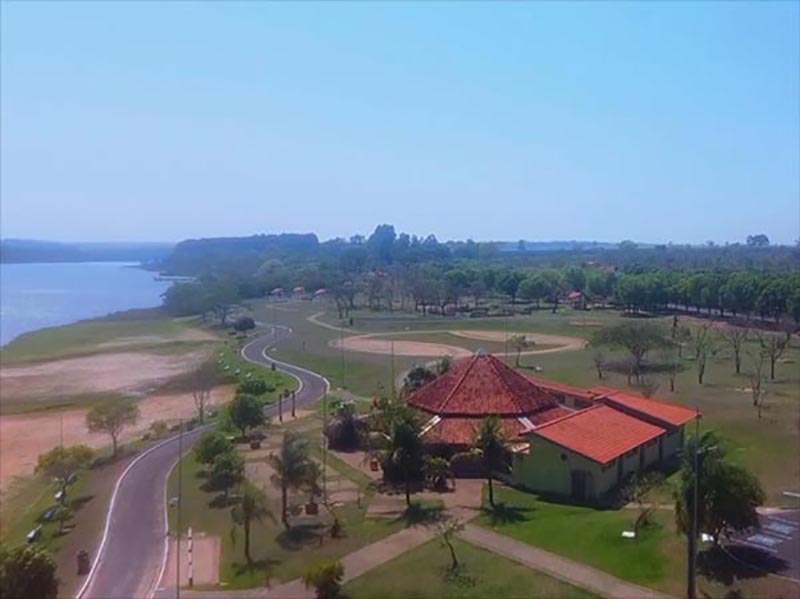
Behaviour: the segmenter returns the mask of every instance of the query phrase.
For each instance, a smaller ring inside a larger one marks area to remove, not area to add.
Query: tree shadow
[[[410,526],[422,524],[428,524],[440,521],[443,517],[443,505],[427,505],[417,502],[413,502],[394,520],[406,522],[406,526]]]
[[[320,545],[320,539],[325,533],[326,525],[321,522],[311,523],[297,524],[290,527],[289,531],[283,530],[276,538],[277,543],[283,548],[292,551],[296,551],[314,545]]]
[[[250,562],[232,562],[232,567],[236,575],[238,576],[248,572],[257,571],[263,571],[265,574],[265,583],[269,576],[269,575],[274,567],[283,563],[279,560],[268,558],[267,559],[257,560]]]
[[[479,580],[476,576],[471,575],[467,572],[467,568],[465,564],[461,563],[456,569],[453,569],[448,566],[442,569],[441,573],[442,579],[446,584],[452,585],[461,589],[468,589],[476,586]]]
[[[235,505],[239,502],[239,498],[230,494],[226,497],[224,493],[220,493],[215,496],[208,504],[209,507],[215,509],[223,509]]]
[[[530,514],[536,510],[532,507],[510,506],[503,502],[499,502],[493,506],[489,505],[481,508],[481,512],[485,514],[492,525],[499,525],[515,523],[526,521],[531,519]]]
[[[779,573],[789,568],[788,562],[766,551],[754,547],[741,545],[732,545],[724,549],[717,547],[713,547],[697,555],[698,572],[710,579],[729,585],[737,579],[752,579],[765,577],[768,572]]]
[[[70,507],[76,512],[81,509],[94,498],[94,495],[83,495],[70,500]]]

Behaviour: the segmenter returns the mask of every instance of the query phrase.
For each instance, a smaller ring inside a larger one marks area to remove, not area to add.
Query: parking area
[[[800,509],[796,509],[761,515],[760,519],[761,529],[747,531],[732,537],[727,545],[728,550],[739,559],[762,569],[800,582]]]

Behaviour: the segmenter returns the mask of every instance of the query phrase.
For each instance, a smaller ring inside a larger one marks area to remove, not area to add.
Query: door
[[[575,499],[582,500],[586,499],[587,495],[587,475],[586,471],[576,470],[571,471],[572,487],[572,495]]]

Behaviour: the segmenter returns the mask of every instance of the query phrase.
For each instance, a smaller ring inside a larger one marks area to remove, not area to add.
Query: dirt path
[[[374,354],[403,356],[437,358],[448,356],[459,359],[474,355],[471,350],[453,345],[429,342],[385,339],[380,337],[391,335],[438,333],[448,333],[455,336],[478,340],[501,342],[505,341],[505,333],[493,331],[454,330],[450,331],[428,331],[416,330],[400,333],[373,333],[346,337],[342,340],[335,339],[330,342],[331,347],[338,348],[343,346],[346,351]],[[586,342],[582,339],[565,336],[508,332],[509,339],[514,334],[524,335],[536,344],[557,346],[544,349],[532,349],[523,352],[519,355],[526,356],[584,349]],[[516,355],[516,352],[509,351],[507,355]],[[496,355],[506,355],[502,352]]]
[[[42,412],[27,414],[0,416],[0,491],[4,491],[14,477],[31,475],[39,455],[59,444],[63,438],[64,445],[83,443],[97,449],[109,446],[110,442],[108,435],[88,433],[85,426],[86,408],[56,412]],[[140,435],[149,428],[152,423],[158,420],[173,422],[180,418],[191,417],[196,411],[191,393],[154,395],[139,402],[141,416],[137,425],[124,431],[121,438],[123,443]],[[210,405],[223,403],[232,397],[233,389],[227,386],[216,388],[212,394]]]

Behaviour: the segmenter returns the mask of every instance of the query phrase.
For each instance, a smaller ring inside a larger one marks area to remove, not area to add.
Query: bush
[[[221,433],[216,431],[210,431],[203,434],[196,443],[194,448],[195,458],[199,463],[207,465],[213,463],[216,457],[233,449],[232,443]]]
[[[56,574],[56,563],[47,551],[36,545],[21,545],[10,549],[3,544],[0,548],[0,598],[17,598],[57,599],[59,582]]]
[[[154,438],[159,438],[164,436],[168,433],[169,429],[167,423],[163,420],[158,420],[151,423],[150,430]]]
[[[234,330],[240,332],[245,332],[251,330],[255,328],[255,323],[252,317],[243,316],[236,319],[233,325]]]
[[[467,452],[462,452],[454,454],[450,461],[450,465],[452,472],[455,477],[472,478],[483,478],[485,475],[485,467],[483,458],[479,453],[472,451]]]
[[[261,379],[253,379],[249,380],[243,381],[236,387],[236,394],[243,394],[247,395],[260,396],[275,390],[275,387],[269,384],[265,381]]]
[[[322,563],[309,569],[303,577],[304,582],[307,588],[314,587],[317,599],[336,599],[340,594],[342,581],[344,573],[344,569],[340,561]]]

